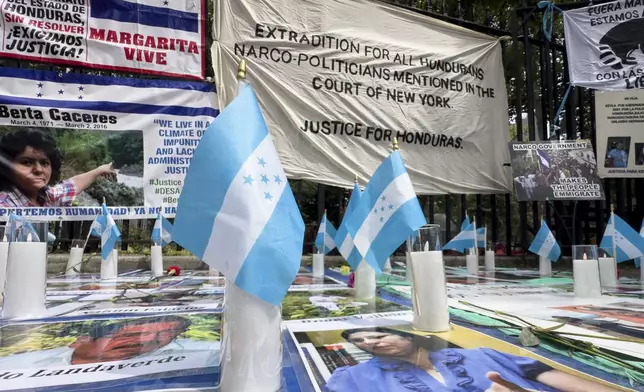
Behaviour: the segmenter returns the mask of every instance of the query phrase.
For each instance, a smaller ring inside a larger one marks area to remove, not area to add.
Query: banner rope
[[[542,28],[544,36],[549,42],[552,38],[552,33],[554,21],[554,11],[557,10],[560,12],[564,12],[560,8],[555,5],[550,1],[542,0],[536,5],[540,9],[544,9],[542,21]]]

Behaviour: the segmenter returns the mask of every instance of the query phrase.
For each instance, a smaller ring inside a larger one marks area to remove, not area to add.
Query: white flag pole
[[[611,203],[611,215],[612,233],[613,231],[612,240],[612,244],[613,256],[612,254],[616,264],[617,257],[616,248],[616,244],[615,233],[616,235],[615,226],[615,218],[613,206]]]
[[[282,319],[281,306],[276,306],[262,300],[242,290],[227,277],[225,291],[225,303],[222,327],[221,380],[219,388],[220,392],[276,392],[281,388],[282,369],[282,346],[281,323]],[[238,96],[245,84],[246,72],[246,60],[242,58],[238,70]]]

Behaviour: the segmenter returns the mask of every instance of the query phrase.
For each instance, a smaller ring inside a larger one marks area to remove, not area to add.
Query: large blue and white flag
[[[486,248],[487,238],[487,229],[486,227],[482,227],[478,229],[477,230],[477,247],[480,248]]]
[[[355,270],[364,258],[378,274],[382,272],[385,262],[398,247],[408,238],[411,233],[427,223],[406,169],[400,152],[394,151],[376,170],[362,195],[359,203],[347,222],[348,230],[354,242],[354,247],[349,253],[347,260],[351,267]]]
[[[347,224],[352,213],[356,208],[360,201],[362,192],[357,182],[356,181],[352,192],[342,221],[335,235],[334,241],[341,255],[347,260],[350,256],[350,254],[354,247],[353,239],[349,234]]]
[[[554,262],[560,258],[561,254],[561,250],[553,234],[544,220],[542,220],[540,229],[534,238],[529,248],[529,251],[546,258]]]
[[[244,87],[240,93],[222,112],[205,133],[194,153],[179,200],[173,230],[173,240],[211,266],[221,272],[237,286],[251,294],[274,305],[279,305],[300,268],[304,233],[304,223],[268,131],[254,92],[251,87]]]
[[[601,242],[600,247],[616,259],[617,263],[638,258],[644,255],[644,238],[627,223],[614,213],[612,213]],[[615,248],[616,255],[613,253]]]
[[[455,250],[462,253],[465,253],[465,249],[469,249],[476,248],[477,242],[477,234],[475,230],[475,224],[471,223],[463,230],[448,242],[443,248],[443,250]]]
[[[163,248],[172,241],[172,225],[160,212],[156,220],[152,231],[151,240],[156,243],[160,243]]]
[[[315,242],[317,249],[326,255],[327,254],[336,247],[334,240],[336,234],[336,230],[332,223],[328,222],[327,217],[326,211],[325,211],[321,221]]]
[[[102,238],[101,239],[101,256],[103,261],[108,259],[121,235],[120,231],[113,218],[106,206],[104,202],[102,205],[102,215],[97,216],[90,228],[90,235]]]

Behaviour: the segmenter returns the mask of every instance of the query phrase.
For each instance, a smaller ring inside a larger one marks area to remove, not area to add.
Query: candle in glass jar
[[[612,257],[599,257],[599,266],[600,280],[601,286],[606,287],[613,287],[617,286],[617,265],[615,259]]]
[[[588,259],[587,255],[584,252],[582,259],[573,260],[574,293],[578,297],[585,297],[590,298],[601,297],[602,294],[600,281],[598,260]]]
[[[9,244],[4,300],[2,312],[2,318],[6,319],[17,318],[30,318],[42,316],[45,311],[47,248],[47,242],[32,242],[32,235],[28,234],[25,242],[13,242]]]

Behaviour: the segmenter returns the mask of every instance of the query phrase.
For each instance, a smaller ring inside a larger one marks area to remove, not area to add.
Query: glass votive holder
[[[73,239],[71,242],[71,249],[78,248],[84,249],[85,247],[85,240],[81,239]]]
[[[607,250],[602,248],[597,248],[598,256],[600,258],[612,258],[612,257],[611,253]]]
[[[572,256],[573,260],[598,260],[598,251],[596,245],[572,245]]]
[[[420,252],[441,250],[440,231],[440,225],[434,224],[429,224],[422,227],[411,234],[408,240],[408,246],[411,252]]]
[[[49,230],[49,226],[48,222],[39,221],[13,220],[9,222],[8,221],[3,238],[6,237],[9,242],[47,242]]]

